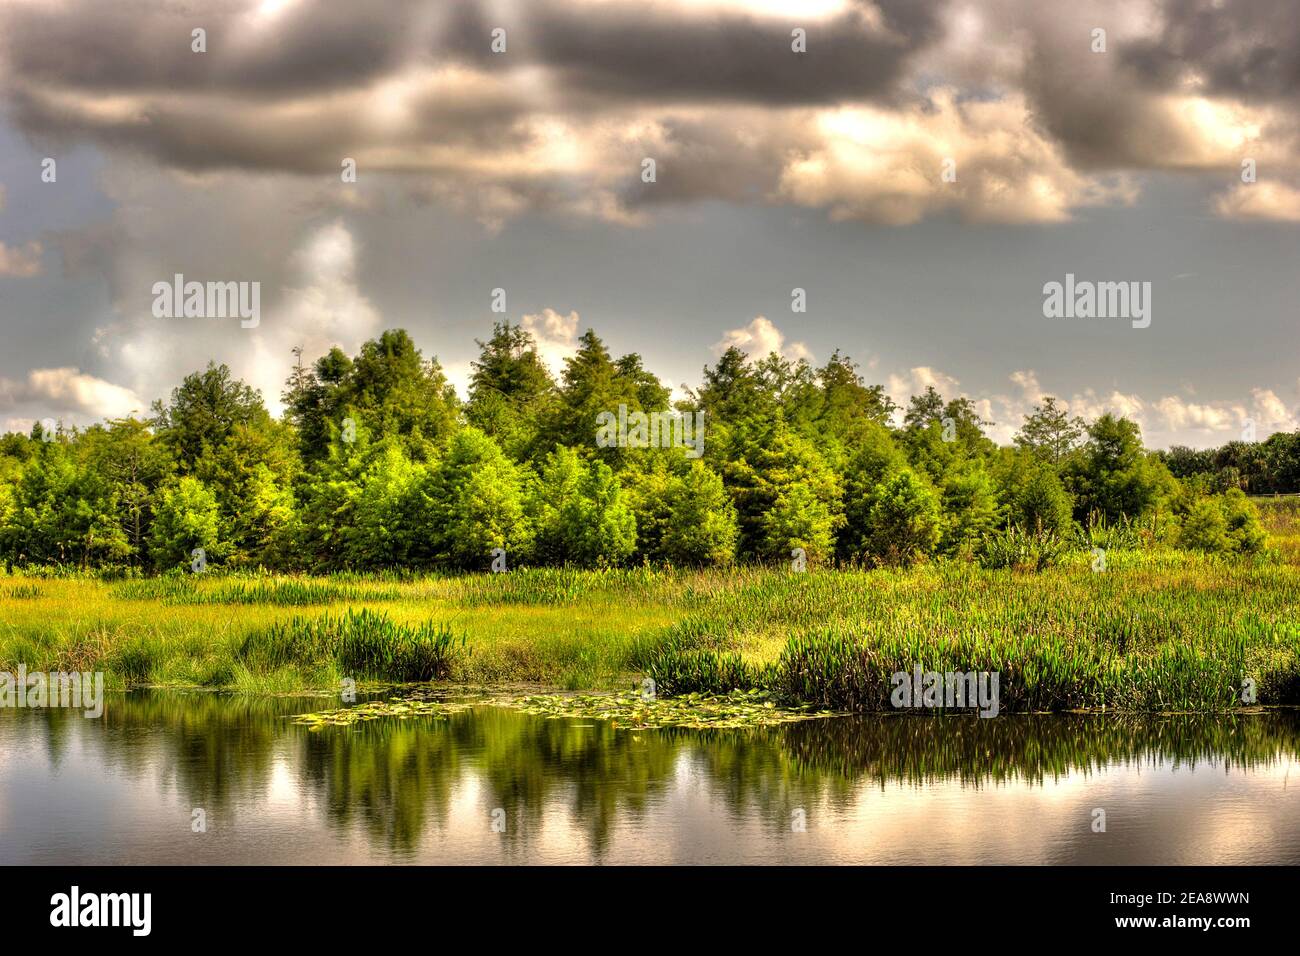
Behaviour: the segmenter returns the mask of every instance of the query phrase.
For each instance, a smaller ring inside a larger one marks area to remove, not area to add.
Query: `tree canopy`
[[[259,393],[217,363],[189,375],[144,418],[127,417],[82,428],[0,436],[0,553],[9,564],[66,564],[162,570],[190,566],[197,548],[211,565],[322,570],[396,567],[486,569],[500,552],[512,567],[531,563],[605,567],[645,561],[697,566],[753,561],[891,565],[945,558],[968,561],[1005,528],[1068,539],[1096,525],[1144,521],[1169,525],[1168,542],[1195,550],[1258,551],[1264,538],[1245,492],[1300,491],[1300,434],[1277,434],[1260,443],[1232,442],[1220,449],[1147,451],[1136,423],[1108,414],[1086,423],[1047,396],[1025,417],[1012,445],[998,447],[971,399],[928,388],[901,408],[839,351],[820,367],[776,354],[755,358],[730,348],[703,370],[700,388],[678,401],[636,353],[615,356],[593,329],[584,332],[557,378],[526,329],[501,321],[479,348],[463,403],[435,358],[425,356],[403,329],[386,330],[350,356],[336,347],[306,363],[298,349],[287,371],[281,418],[272,416]],[[597,421],[601,413],[658,424],[659,442],[598,444]],[[704,442],[698,449],[673,438],[681,413],[702,414]]]

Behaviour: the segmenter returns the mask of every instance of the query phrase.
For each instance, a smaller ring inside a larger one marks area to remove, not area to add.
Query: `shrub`
[[[1032,532],[1025,531],[1013,524],[1000,533],[986,536],[982,542],[978,557],[981,566],[993,569],[1007,569],[1038,572],[1058,563],[1068,550],[1066,543],[1056,533],[1041,528]]]
[[[1184,520],[1179,536],[1179,545],[1185,549],[1202,551],[1210,553],[1223,553],[1231,550],[1227,534],[1227,526],[1222,509],[1214,498],[1202,498],[1192,504]]]
[[[863,543],[866,556],[875,563],[887,565],[908,565],[933,552],[941,536],[942,521],[938,497],[926,481],[911,469],[905,466],[871,493]]]
[[[1192,502],[1183,521],[1178,540],[1182,548],[1210,553],[1256,553],[1263,547],[1266,535],[1254,506],[1239,489],[1231,489],[1222,495],[1200,498]]]
[[[1070,531],[1073,523],[1073,500],[1062,484],[1055,470],[1049,465],[1038,463],[1020,485],[1013,490],[1011,497],[1010,518],[1013,523],[1025,528],[1039,528],[1063,536]]]
[[[1232,545],[1232,550],[1237,553],[1255,553],[1262,549],[1266,539],[1266,535],[1259,516],[1258,510],[1240,489],[1234,488],[1229,490],[1222,496],[1222,507],[1226,525],[1227,535]]]

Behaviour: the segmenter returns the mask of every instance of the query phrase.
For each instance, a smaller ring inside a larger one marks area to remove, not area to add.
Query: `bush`
[[[1012,490],[1010,516],[1013,523],[1025,528],[1041,529],[1063,536],[1071,530],[1073,523],[1073,500],[1062,484],[1055,470],[1049,465],[1038,463],[1020,485]]]
[[[1256,553],[1263,548],[1266,536],[1257,508],[1240,489],[1234,488],[1228,490],[1222,497],[1222,507],[1227,528],[1227,534],[1235,553]]]
[[[1068,550],[1067,544],[1054,532],[1042,529],[1031,532],[1025,531],[1013,524],[1002,532],[984,537],[978,556],[981,566],[992,569],[1007,569],[1038,572],[1058,563]]]
[[[1221,507],[1214,498],[1203,498],[1193,503],[1183,522],[1178,541],[1181,548],[1211,553],[1224,553],[1230,550],[1226,524]]]
[[[1179,546],[1189,550],[1225,554],[1258,552],[1263,546],[1266,536],[1255,507],[1239,489],[1231,489],[1223,495],[1201,498],[1190,505],[1179,533]]]
[[[941,537],[942,519],[938,497],[926,481],[909,468],[904,467],[871,493],[863,543],[866,556],[875,563],[886,565],[908,565],[933,552]]]

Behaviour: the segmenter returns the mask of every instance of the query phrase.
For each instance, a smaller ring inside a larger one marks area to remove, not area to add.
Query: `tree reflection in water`
[[[1232,716],[1173,715],[1158,717],[1083,715],[963,717],[878,716],[829,719],[740,731],[626,730],[588,719],[548,719],[499,708],[476,708],[441,720],[377,721],[313,731],[289,723],[286,716],[319,707],[319,701],[171,691],[144,691],[110,697],[104,719],[96,721],[59,711],[0,716],[0,754],[20,729],[30,733],[38,721],[50,767],[57,768],[73,744],[94,747],[105,765],[132,778],[154,776],[155,786],[175,789],[189,805],[206,808],[210,818],[229,820],[271,787],[273,774],[287,770],[298,793],[311,797],[337,831],[359,831],[397,858],[410,857],[429,831],[446,832],[459,797],[473,793],[487,829],[492,808],[502,808],[511,837],[507,854],[523,859],[548,820],[563,819],[580,830],[591,858],[605,859],[614,829],[649,814],[659,796],[693,777],[706,780],[736,820],[757,818],[764,828],[788,829],[791,808],[818,803],[847,807],[866,783],[922,786],[953,779],[973,789],[1014,780],[1031,787],[1109,766],[1220,767],[1225,771],[1274,766],[1300,755],[1300,712],[1278,711]]]

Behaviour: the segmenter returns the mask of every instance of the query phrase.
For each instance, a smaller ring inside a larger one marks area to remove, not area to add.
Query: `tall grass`
[[[848,709],[880,709],[894,670],[1000,670],[1002,703],[1010,709],[1118,708],[1144,710],[1216,710],[1231,706],[1244,678],[1253,679],[1263,704],[1300,703],[1300,567],[1273,558],[1210,557],[1171,549],[1107,550],[1105,570],[1095,574],[1085,551],[1034,573],[950,561],[909,569],[810,571],[749,567],[702,571],[541,569],[477,575],[337,575],[315,578],[250,574],[180,575],[112,583],[91,575],[12,577],[0,591],[0,667],[104,669],[115,682],[237,687],[262,691],[336,686],[340,676],[396,681],[450,678],[476,682],[527,682],[575,689],[625,687],[649,675],[665,694],[767,687],[787,697]],[[322,604],[325,615],[302,616],[301,607]]]
[[[247,666],[267,671],[291,665],[314,664],[332,660],[344,675],[400,682],[418,682],[445,679],[451,676],[455,657],[465,644],[465,637],[456,638],[450,626],[428,622],[413,627],[395,623],[383,614],[364,609],[339,616],[326,615],[317,619],[293,618],[250,633],[239,646],[237,658]]]
[[[402,595],[396,587],[377,587],[372,584],[347,584],[334,581],[293,578],[276,578],[247,580],[215,578],[211,583],[197,575],[172,574],[156,578],[133,581],[117,585],[116,590],[121,597],[136,600],[158,600],[165,604],[220,605],[248,605],[303,606],[362,601],[394,600]]]

